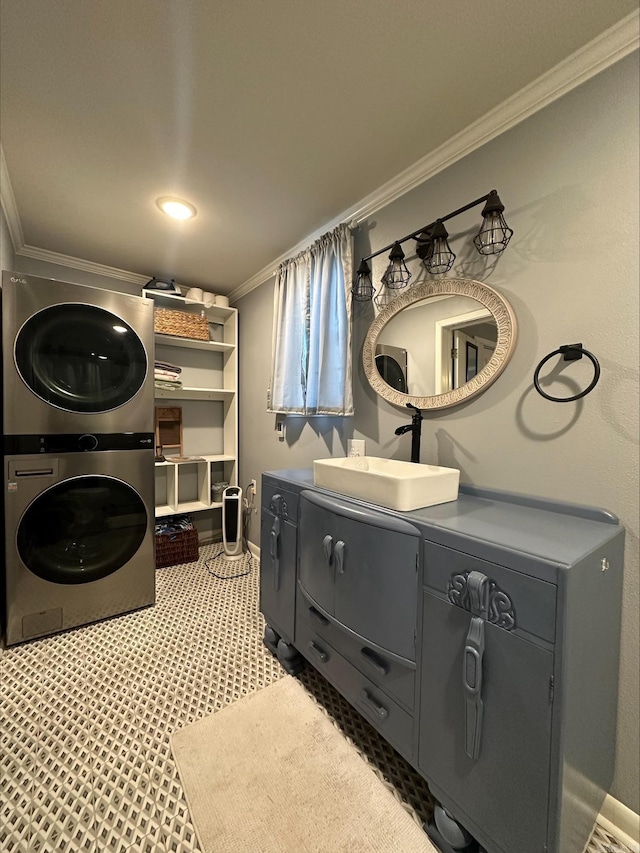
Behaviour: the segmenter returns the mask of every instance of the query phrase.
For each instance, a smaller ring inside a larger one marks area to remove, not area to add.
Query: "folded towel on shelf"
[[[180,366],[170,363],[162,361],[155,361],[154,366],[156,370],[165,370],[176,373],[181,373],[182,369]]]
[[[154,378],[157,379],[172,381],[177,381],[180,377],[180,373],[178,373],[166,370],[161,370],[156,368],[154,371]]]
[[[155,379],[154,384],[156,388],[167,390],[180,390],[182,387],[182,381],[171,381],[167,380]]]

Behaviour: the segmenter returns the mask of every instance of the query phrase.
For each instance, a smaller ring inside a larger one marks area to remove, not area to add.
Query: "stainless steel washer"
[[[4,456],[5,535],[5,629],[7,646],[149,605],[155,602],[154,511],[153,448],[145,449],[126,449],[89,452],[21,454]],[[130,444],[135,448],[138,437],[132,437]]]
[[[2,279],[3,417],[4,436],[67,434],[71,433],[112,434],[125,431],[153,432],[153,381],[146,381],[153,374],[153,300],[90,287],[6,272]]]

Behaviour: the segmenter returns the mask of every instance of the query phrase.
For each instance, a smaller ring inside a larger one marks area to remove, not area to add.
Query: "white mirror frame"
[[[364,371],[369,383],[375,392],[389,402],[403,408],[409,403],[421,410],[443,409],[468,401],[481,393],[498,378],[511,358],[517,337],[517,322],[511,306],[497,291],[487,285],[473,279],[440,279],[415,285],[392,301],[372,322],[364,342],[362,355]],[[477,301],[489,311],[497,326],[497,344],[491,359],[473,379],[456,389],[440,394],[424,397],[405,394],[394,389],[382,379],[375,363],[376,344],[381,333],[389,321],[405,308],[430,297],[449,295],[467,296]]]

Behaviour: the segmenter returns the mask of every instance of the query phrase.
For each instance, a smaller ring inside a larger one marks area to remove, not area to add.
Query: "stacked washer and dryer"
[[[153,383],[153,300],[79,285],[4,272],[2,279],[2,398],[4,490],[4,523],[3,632],[8,646],[146,606],[155,602]]]

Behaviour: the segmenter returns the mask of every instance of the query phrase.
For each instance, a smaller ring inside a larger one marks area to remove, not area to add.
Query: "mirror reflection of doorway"
[[[445,393],[461,387],[471,380],[482,370],[492,357],[497,343],[497,326],[486,309],[482,309],[441,320],[436,322],[436,368],[435,373],[436,393]]]
[[[490,359],[495,349],[497,338],[495,325],[487,323],[478,323],[452,330],[451,360],[452,389],[457,388],[474,378],[484,367]]]
[[[376,354],[375,358],[376,366],[381,377],[390,387],[402,393],[407,393],[407,350],[399,347],[378,344],[376,347]]]

